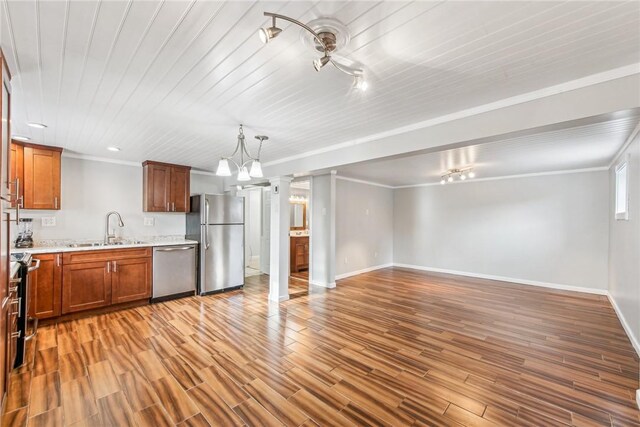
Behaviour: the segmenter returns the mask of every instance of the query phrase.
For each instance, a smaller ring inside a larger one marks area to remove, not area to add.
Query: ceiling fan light
[[[263,176],[262,168],[261,167],[261,163],[258,161],[253,161],[251,168],[249,173],[250,177],[257,178],[262,178]]]
[[[313,65],[315,70],[318,71],[322,68],[331,60],[330,56],[325,55],[324,57],[318,58],[313,61]]]
[[[223,158],[224,159],[220,159],[216,172],[217,177],[218,176],[231,176],[231,173],[229,165],[228,160]]]
[[[240,181],[250,181],[251,178],[247,169],[246,166],[242,166],[239,170],[237,180]]]

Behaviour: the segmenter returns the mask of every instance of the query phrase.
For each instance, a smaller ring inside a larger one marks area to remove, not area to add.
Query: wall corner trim
[[[336,276],[336,280],[340,280],[343,279],[357,275],[369,272],[376,270],[387,268],[394,266],[394,264],[392,263],[386,263],[388,264],[383,264],[374,266],[359,270],[341,274]]]
[[[630,327],[623,314],[612,295],[607,291],[607,296],[609,301],[613,308],[628,337],[638,356],[640,356],[640,343],[636,337],[635,338]],[[640,389],[636,393],[636,399],[640,398]],[[639,406],[640,408],[640,401]]]

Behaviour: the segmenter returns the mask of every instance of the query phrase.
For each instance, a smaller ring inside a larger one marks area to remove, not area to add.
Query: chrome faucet
[[[118,224],[120,227],[124,227],[124,223],[119,213],[115,211],[110,211],[106,216],[105,238],[104,244],[110,244],[115,237],[115,232],[111,233],[110,234],[109,226],[109,222],[111,215],[116,215],[118,219]]]

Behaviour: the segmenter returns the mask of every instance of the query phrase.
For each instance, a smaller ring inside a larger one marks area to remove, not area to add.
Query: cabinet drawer
[[[64,265],[88,262],[99,262],[114,261],[131,258],[148,257],[152,256],[152,247],[145,247],[143,248],[117,249],[97,250],[74,252],[69,252],[64,254],[63,261]]]

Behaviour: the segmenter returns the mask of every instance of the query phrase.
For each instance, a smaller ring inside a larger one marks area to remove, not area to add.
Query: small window
[[[617,165],[615,171],[615,216],[616,220],[628,220],[628,186],[629,180],[628,161],[624,161]]]

